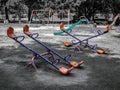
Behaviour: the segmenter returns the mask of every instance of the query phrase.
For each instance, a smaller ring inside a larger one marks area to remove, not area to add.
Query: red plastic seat
[[[26,24],[23,28],[23,32],[27,35],[31,35],[31,33],[29,31],[29,26],[27,25]]]
[[[14,33],[14,29],[11,27],[10,26],[7,30],[7,33],[8,37],[13,38],[17,37],[16,36]]]
[[[60,26],[60,30],[64,31],[65,29],[64,23],[61,23]]]

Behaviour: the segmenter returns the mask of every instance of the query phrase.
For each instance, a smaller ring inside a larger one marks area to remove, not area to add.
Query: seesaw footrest
[[[100,49],[96,51],[98,52],[96,53],[100,54],[104,54],[109,50],[107,49],[102,50]]]
[[[78,62],[72,61],[70,63],[72,67],[77,68],[82,64],[85,62],[83,61]]]
[[[72,45],[68,42],[64,42],[64,46],[69,47]]]
[[[74,68],[75,67],[71,67],[68,69],[64,67],[60,67],[59,70],[61,74],[66,75],[70,73]]]

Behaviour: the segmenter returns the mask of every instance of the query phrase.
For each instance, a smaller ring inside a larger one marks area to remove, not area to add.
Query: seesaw
[[[120,13],[118,13],[114,19],[110,26],[111,26],[111,28],[114,26],[118,18],[120,18]],[[120,33],[120,23],[117,28],[114,30],[118,33]]]
[[[68,55],[64,57],[60,54],[49,47],[42,42],[40,42],[40,41],[36,39],[37,38],[39,34],[37,33],[30,33],[29,30],[29,26],[27,25],[26,24],[23,28],[23,32],[28,36],[38,43],[39,44],[43,46],[43,47],[47,49],[47,52],[51,53],[54,58],[54,54],[55,55],[58,57],[60,58],[58,59],[61,59],[68,63],[69,64],[73,67],[76,68],[80,66],[80,65],[84,63],[85,62],[81,61],[78,63],[74,61],[70,61],[70,59],[71,55]],[[35,34],[35,37],[34,36]],[[55,58],[54,59],[55,61]]]
[[[75,46],[75,51],[76,49],[79,50],[79,45],[82,45],[80,44],[84,45],[84,46],[89,48],[93,50],[99,54],[103,54],[107,52],[106,51],[109,49],[97,49],[97,44],[95,45],[90,45],[88,42],[90,39],[100,36],[108,32],[109,32],[110,28],[109,24],[103,32],[102,33],[99,29],[98,32],[97,30],[98,34],[87,38],[83,40],[81,40],[75,36],[71,34],[70,33],[65,31],[65,28],[63,24],[62,26],[61,24],[60,29],[68,35],[72,37],[78,41],[76,42],[71,42],[73,43],[65,42],[64,41],[64,45],[67,47]]]
[[[33,57],[31,62],[28,64],[32,64],[35,69],[36,69],[36,66],[34,62],[34,58],[37,57],[38,57],[45,61],[51,65],[62,74],[66,75],[70,73],[74,68],[75,67],[77,67],[84,62],[81,61],[80,63],[77,63],[73,61],[70,62],[68,59],[70,57],[65,57],[64,60],[73,66],[71,66],[71,67],[67,69],[68,68],[63,67],[59,67],[57,64],[56,66],[57,62],[54,62],[53,60],[53,62],[46,58],[45,55],[50,55],[50,59],[52,57],[53,58],[52,54],[48,51],[48,52],[41,54],[34,50],[29,47],[23,43],[21,42],[23,41],[25,37],[23,36],[16,36],[14,33],[14,29],[11,27],[9,27],[7,31],[7,33],[8,37],[13,39],[14,40],[22,46],[27,49],[31,52],[33,53]],[[28,34],[28,32],[24,32],[28,35],[30,35],[31,39],[33,35],[34,34]],[[43,43],[42,45],[44,45]]]
[[[8,37],[12,38],[14,40],[22,46],[27,49],[33,53],[33,56],[31,62],[28,64],[32,64],[35,69],[37,69],[37,68],[34,62],[35,57],[38,57],[42,59],[51,65],[57,70],[61,73],[65,75],[70,73],[73,69],[78,67],[85,62],[81,61],[78,63],[74,61],[70,61],[70,56],[72,55],[68,55],[64,57],[47,46],[43,43],[39,41],[36,39],[34,38],[37,38],[39,34],[37,33],[33,33],[33,34],[29,32],[29,27],[27,25],[23,28],[25,29],[23,30],[25,34],[32,38],[34,40],[47,49],[47,52],[41,54],[38,52],[32,49],[23,43],[21,42],[23,41],[25,37],[23,36],[16,36],[14,33],[14,29],[11,27],[8,28],[7,33]],[[71,67],[67,69],[68,68],[63,67],[59,67],[57,64],[60,60],[64,60],[66,62],[70,65],[71,65]],[[57,59],[54,57],[55,55],[59,57],[59,59]],[[44,56],[49,55],[49,59]],[[53,60],[54,61],[49,60],[51,57]]]
[[[83,17],[85,18],[80,18],[80,20],[73,24],[64,31],[68,32],[72,30],[72,29],[83,22],[87,22],[87,18]],[[62,31],[57,31],[59,32],[54,32],[54,35],[61,35],[66,34]]]

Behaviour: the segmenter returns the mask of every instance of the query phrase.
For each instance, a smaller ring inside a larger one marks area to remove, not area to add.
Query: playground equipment
[[[93,45],[91,45],[87,42],[91,39],[97,37],[106,33],[109,32],[110,28],[110,26],[107,26],[105,30],[102,32],[99,30],[98,31],[97,30],[98,34],[87,38],[83,40],[81,40],[68,32],[65,31],[64,25],[62,25],[61,24],[60,29],[68,35],[72,37],[78,41],[79,42],[74,42],[70,43],[68,42],[64,42],[64,44],[66,47],[75,46],[75,51],[76,49],[79,50],[79,45],[84,45],[84,46],[89,48],[93,50],[99,54],[103,54],[106,53],[107,49],[102,49],[104,50],[100,49],[97,49],[97,44]]]
[[[83,61],[82,61],[78,63],[74,61],[70,61],[69,59],[71,55],[69,55],[65,57],[62,56],[58,53],[54,51],[44,44],[45,43],[40,42],[34,38],[34,34],[36,38],[37,36],[38,38],[38,34],[36,33],[32,34],[28,31],[29,29],[28,25],[27,27],[26,25],[24,28],[24,33],[36,41],[40,44],[47,49],[47,52],[41,54],[38,52],[32,49],[23,43],[21,42],[23,41],[25,37],[23,36],[16,36],[14,33],[14,29],[11,27],[8,28],[7,33],[8,37],[13,39],[14,40],[22,46],[27,49],[33,53],[33,56],[31,62],[28,64],[32,64],[32,65],[36,70],[37,68],[34,61],[35,57],[38,57],[42,59],[51,65],[57,70],[61,73],[65,75],[69,74],[75,67],[79,67],[82,63],[83,65]],[[62,67],[58,67],[60,66],[56,65],[59,61],[61,59],[65,61],[66,62],[71,65],[71,67],[67,69],[68,68]],[[49,55],[49,58],[51,58],[54,60],[52,61],[44,56]],[[57,56],[61,58],[59,59],[55,59],[54,56],[54,55],[58,55]]]
[[[85,22],[89,25],[92,33],[97,33],[95,32],[96,30],[95,26],[94,28],[93,25],[91,25],[90,21],[84,16],[80,16],[79,20],[80,19],[79,21],[78,19],[78,21],[67,28],[66,29],[65,31],[67,32],[72,31],[72,29],[76,27],[76,26]],[[62,31],[57,31],[59,32],[54,32],[54,35],[61,35],[66,34]],[[63,22],[61,26],[60,24],[61,28],[63,24],[63,26],[64,26]]]
[[[118,13],[115,17],[113,21],[110,25],[110,29],[112,29],[112,28],[115,24],[117,20],[120,16],[120,13]]]
[[[83,18],[81,19],[75,23],[73,24],[65,30],[67,32],[71,31],[74,27],[82,23],[83,22],[87,22],[87,19],[85,18]],[[66,33],[63,31],[58,31],[60,32],[54,32],[54,35],[61,35]],[[60,24],[61,28],[63,24],[64,26],[63,22],[61,26]]]
[[[117,14],[113,21],[113,23],[111,23],[111,29],[113,27],[118,18],[120,18],[120,13],[118,14]],[[118,33],[120,33],[120,23],[117,28],[114,30]]]
[[[85,18],[88,25],[89,25],[91,32],[92,33],[96,34],[96,30],[97,30],[95,23],[93,24],[84,16],[80,16],[80,20],[83,18]]]
[[[81,61],[78,63],[74,61],[70,61],[70,59],[71,55],[66,55],[68,56],[64,57],[49,47],[42,42],[38,41],[36,38],[37,38],[39,34],[37,33],[30,33],[29,30],[29,26],[27,25],[25,25],[23,29],[23,32],[28,36],[38,43],[39,44],[43,46],[43,47],[47,49],[47,53],[52,55],[55,62],[56,59],[54,58],[55,54],[58,58],[59,56],[59,59],[61,59],[65,61],[65,62],[69,64],[73,67],[77,68],[78,67],[82,64],[83,64],[83,61]],[[34,36],[35,34],[35,37]]]
[[[72,16],[71,18],[72,14],[69,9],[59,10],[60,9],[55,10],[51,10],[53,9],[49,10],[49,18],[50,22],[54,23],[65,22],[68,24],[69,27],[70,21],[72,20]]]
[[[34,50],[29,47],[23,43],[21,42],[23,41],[25,37],[23,36],[16,36],[14,33],[14,29],[11,27],[9,27],[7,31],[7,33],[8,37],[12,38],[14,40],[19,43],[19,44],[27,49],[33,53],[33,57],[31,62],[28,64],[32,64],[35,69],[36,69],[36,66],[34,62],[34,58],[37,57],[41,58],[45,61],[51,65],[57,70],[61,73],[65,75],[69,74],[74,68],[72,65],[69,69],[68,69],[64,67],[58,67],[60,66],[56,65],[57,63],[51,61],[44,56],[49,54],[47,53],[51,52],[49,51],[45,53],[41,54]],[[70,57],[65,57],[64,60],[65,60],[73,65],[77,66],[76,65],[76,63],[75,63],[73,62],[75,61],[71,62],[66,59]],[[50,53],[51,57],[50,55],[50,58],[53,58],[52,54]],[[27,33],[28,35],[28,32]]]
[[[64,21],[68,23],[68,26],[70,21],[71,15],[70,17],[71,13],[70,15],[70,10],[56,10],[50,9],[46,9],[44,10],[32,10],[32,13],[30,18],[30,22],[36,22],[37,23],[38,22],[44,24],[52,23],[55,22],[53,23],[58,22],[64,22]]]
[[[38,22],[42,24],[49,23],[49,11],[47,10],[32,10],[31,17],[30,18],[30,22],[28,23],[35,22],[37,25]]]
[[[60,29],[64,32],[78,41],[79,42],[74,42],[70,43],[68,42],[64,42],[64,44],[66,47],[75,46],[75,50],[78,49],[76,50],[81,50],[79,49],[79,45],[81,45],[81,44],[85,46],[86,47],[90,48],[99,54],[103,54],[107,52],[109,50],[107,49],[97,49],[97,44],[93,45],[90,45],[88,42],[90,39],[100,36],[109,32],[110,28],[111,30],[112,28],[120,14],[118,14],[114,19],[112,23],[106,27],[106,29],[102,32],[99,30],[97,30],[97,32],[98,34],[87,38],[83,40],[81,40],[68,32],[66,30],[63,23],[60,24]]]

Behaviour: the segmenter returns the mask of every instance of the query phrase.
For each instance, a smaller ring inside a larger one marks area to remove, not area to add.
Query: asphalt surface
[[[14,26],[16,35],[23,35],[26,37],[23,43],[40,53],[41,53],[47,50],[41,46],[31,39],[23,34],[22,30],[23,24],[1,24],[0,29],[1,29],[0,40],[1,43],[0,48],[0,90],[120,90],[120,71],[119,73],[120,67],[120,39],[120,33],[115,32],[115,28],[108,33],[104,35],[91,40],[90,41],[91,44],[98,44],[99,49],[100,48],[108,48],[109,52],[108,53],[103,55],[99,55],[87,48],[82,47],[81,46],[80,51],[74,51],[74,48],[70,48],[64,47],[63,42],[66,41],[70,41],[73,39],[70,37],[65,35],[63,36],[55,36],[54,37],[53,32],[60,30],[59,29],[58,25],[43,26],[35,25],[31,25],[30,29],[32,33],[33,32],[36,32],[40,34],[38,38],[37,39],[43,42],[50,47],[61,54],[61,55],[66,56],[67,54],[71,54],[71,56],[70,60],[73,60],[78,62],[82,60],[84,61],[84,64],[82,65],[78,68],[73,70],[69,75],[65,76],[61,74],[50,65],[43,60],[39,58],[36,58],[35,61],[37,67],[37,71],[31,66],[26,67],[28,66],[27,65],[30,61],[32,57],[32,53],[23,47],[21,46],[11,39],[7,37],[6,32],[6,31],[9,26]],[[80,25],[82,26],[77,26],[72,32],[72,34],[76,35],[78,38],[83,39],[92,35],[95,35],[89,30],[89,26],[85,25]],[[68,68],[70,66],[61,60],[58,66],[64,66]],[[102,27],[97,27],[101,29],[99,30],[104,30],[105,26],[100,26]]]

